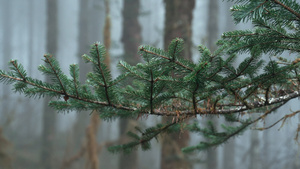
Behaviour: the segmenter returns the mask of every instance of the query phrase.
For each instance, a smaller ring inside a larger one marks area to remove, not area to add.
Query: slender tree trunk
[[[3,169],[12,169],[12,159],[10,154],[12,146],[11,142],[8,140],[3,136],[2,128],[0,126],[0,168]]]
[[[90,46],[93,43],[100,40],[102,22],[103,18],[102,10],[100,10],[99,5],[100,1],[96,2],[92,0],[80,0],[79,25],[79,41],[78,56],[80,56],[79,62],[80,70],[80,82],[85,83],[86,79],[86,74],[92,70],[90,66],[84,62],[81,56],[84,54],[89,52]],[[85,168],[98,169],[100,165],[98,152],[97,147],[98,147],[97,134],[100,123],[100,121],[97,110],[93,112],[92,116],[89,117],[90,111],[84,111],[77,114],[77,119],[74,125],[74,138],[76,147],[84,146],[84,147],[87,152],[87,159]],[[78,147],[75,151],[79,151]]]
[[[50,99],[51,98],[47,97],[46,96],[44,104],[43,121],[42,145],[41,152],[41,165],[46,169],[51,169],[53,168],[54,158],[54,147],[53,143],[55,139],[56,121],[56,113],[52,110],[54,109],[49,108],[48,103]],[[55,56],[57,52],[58,36],[58,20],[57,15],[58,11],[57,0],[47,0],[47,38],[46,47],[47,51]],[[46,79],[46,81],[50,81],[50,79]]]
[[[76,55],[80,56],[79,63],[80,71],[80,75],[79,79],[81,83],[84,83],[86,79],[86,74],[91,71],[91,68],[85,63],[81,57],[84,53],[88,53],[89,49],[89,45],[91,45],[89,40],[88,31],[89,33],[88,28],[90,24],[88,21],[89,19],[89,10],[88,8],[89,0],[80,0],[79,23],[78,21],[79,27],[79,32],[78,43],[79,41],[78,48],[78,54]],[[85,112],[78,112],[77,117],[77,119],[74,125],[74,142],[76,147],[80,147],[85,137],[84,138],[85,128],[87,127],[89,120],[89,116],[87,115],[91,112],[83,111]],[[80,149],[76,149],[76,151],[78,150]]]
[[[3,23],[1,23],[2,27],[2,31],[0,31],[2,34],[3,39],[6,42],[2,44],[3,54],[2,52],[3,59],[1,56],[1,65],[4,70],[8,68],[8,66],[7,61],[11,59],[11,39],[12,31],[11,27],[12,27],[10,15],[12,15],[11,5],[11,1],[3,1],[1,9],[1,15]],[[10,117],[8,110],[10,110],[10,101],[9,101],[11,97],[10,94],[10,86],[1,84],[1,90],[2,96],[0,101],[1,101],[1,112],[2,117]],[[0,120],[0,124],[1,124],[5,123],[6,119],[7,118],[1,118]]]
[[[219,22],[218,24],[219,19],[218,14],[219,16],[219,1],[217,0],[210,0],[208,8],[209,8],[208,13],[207,33],[208,38],[207,39],[207,47],[212,51],[214,51],[216,48],[216,40],[219,39]]]
[[[133,65],[134,65],[140,62],[141,60],[137,53],[138,46],[140,45],[141,41],[141,28],[138,19],[140,4],[140,0],[125,0],[122,15],[123,13],[123,23],[122,38],[121,40],[124,46],[124,60],[129,63]]]
[[[293,163],[294,167],[295,168],[300,168],[300,161],[296,159],[299,159],[300,157],[300,150],[298,149],[296,156],[296,158],[294,160],[294,165]],[[298,128],[300,128],[300,114],[298,114]],[[299,108],[298,109],[299,111]]]
[[[121,40],[124,46],[124,60],[130,64],[135,65],[141,61],[141,60],[137,53],[138,46],[140,45],[141,41],[141,29],[140,25],[138,21],[138,18],[140,6],[140,0],[125,0],[122,15],[123,13],[123,23],[122,38]],[[132,153],[124,155],[125,154],[121,154],[119,165],[119,169],[137,169],[138,163],[138,157],[137,152],[132,152]],[[130,123],[130,120],[124,119],[120,119],[120,136],[123,137],[128,131],[129,130],[133,128],[132,123]]]
[[[208,38],[207,41],[207,47],[212,51],[214,51],[216,48],[216,40],[218,39],[219,35],[218,17],[219,11],[219,4],[218,6],[219,1],[217,0],[211,0],[209,1],[208,14],[207,33]],[[218,164],[217,157],[218,157],[216,149],[209,149],[207,152],[207,167],[208,169],[217,168]],[[214,125],[217,126],[218,120],[214,117],[210,120],[213,121]]]
[[[223,155],[223,165],[224,169],[235,169],[235,162],[236,154],[235,149],[236,143],[235,138],[233,138],[228,141],[228,142],[224,144]],[[221,30],[221,32],[227,31],[231,31],[235,29],[235,25],[231,16],[231,15],[228,14],[226,17],[224,30]],[[226,10],[230,9],[230,8],[233,4],[233,2],[226,2],[225,9]],[[225,122],[225,126],[226,124],[230,125],[230,124]],[[224,7],[223,8],[224,10]]]
[[[183,53],[183,57],[191,60],[192,56],[191,51],[192,43],[191,36],[192,32],[191,31],[192,17],[193,17],[192,13],[195,6],[195,1],[193,0],[186,1],[178,0],[164,0],[166,9],[165,16],[164,42],[164,48],[167,50],[169,44],[174,38],[179,37],[185,40],[185,44]],[[185,131],[184,132],[171,134],[169,135],[165,135],[162,141],[161,164],[161,168],[165,169],[169,169],[180,168],[188,169],[192,167],[190,163],[186,159],[184,155],[181,151],[181,148],[188,146],[189,140],[189,132]],[[163,121],[170,121],[170,118],[164,118]]]
[[[254,131],[250,131],[251,133],[251,138],[250,155],[250,160],[249,169],[261,169],[261,168],[260,151],[261,153],[259,146],[259,140],[258,131],[252,130]]]

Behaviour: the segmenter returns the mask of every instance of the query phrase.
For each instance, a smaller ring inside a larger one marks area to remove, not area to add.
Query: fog
[[[81,55],[88,52],[89,46],[95,42],[104,43],[104,29],[106,14],[105,0],[51,0],[57,2],[55,10],[49,7],[50,0],[0,0],[0,69],[8,70],[8,62],[12,59],[16,59],[23,64],[29,75],[36,78],[47,80],[36,68],[43,63],[42,59],[45,53],[52,53],[59,61],[63,71],[68,74],[70,64],[76,63],[80,65],[80,69],[84,72],[90,71],[90,67],[82,62]],[[87,143],[86,132],[92,118],[89,112],[78,112],[58,113],[51,109],[46,111],[47,104],[44,98],[28,98],[18,93],[14,93],[11,86],[0,83],[0,168],[23,169],[43,168],[47,169],[68,168],[72,169],[85,168],[93,168],[90,156],[82,149]],[[297,127],[300,121],[300,116],[289,119],[282,128],[280,123],[268,130],[263,131],[251,130],[257,127],[268,126],[285,115],[300,109],[299,99],[293,99],[280,109],[275,114],[253,126],[243,134],[212,150],[216,156],[211,160],[207,152],[199,152],[188,155],[190,166],[195,169],[209,169],[208,161],[213,160],[217,169],[291,169],[300,168],[300,147],[294,139]],[[122,155],[109,153],[106,149],[111,143],[119,139],[121,134],[119,120],[107,121],[99,120],[97,135],[99,168],[122,169],[127,167],[118,165],[121,159],[132,161],[137,169],[159,169],[161,165],[161,152],[162,146],[160,142],[152,141],[152,150],[144,152],[139,149],[133,159],[124,157]],[[141,29],[140,33],[141,39],[139,43],[152,45],[160,48],[164,48],[165,5],[163,0],[131,0],[132,2],[139,1],[139,10],[138,21]],[[117,67],[119,60],[127,59],[122,38],[124,14],[124,0],[109,0],[111,27],[110,65],[114,78],[120,73]],[[210,40],[217,41],[212,37],[208,36],[207,26],[211,21],[208,16],[213,7],[209,7],[209,0],[196,0],[195,6],[192,13],[193,17],[191,26],[192,60],[196,62],[199,57],[197,46],[201,44],[208,45]],[[217,11],[214,16],[217,30],[215,35],[218,39],[223,32],[238,29],[252,29],[251,23],[235,25],[231,18],[229,8],[234,4],[224,1],[218,0],[213,8]],[[133,125],[150,126],[160,122],[162,118],[151,117],[140,120],[127,122]],[[57,17],[56,28],[49,27],[49,11]],[[201,141],[202,136],[192,134],[188,144],[192,145]],[[56,38],[55,51],[47,51],[51,48],[47,47],[52,36]],[[43,132],[47,127],[54,131],[48,135]],[[44,114],[50,114],[55,115],[47,120]],[[219,124],[224,123],[222,118],[216,120]],[[237,59],[237,63],[243,60],[243,55]],[[49,29],[56,33],[49,36]],[[49,149],[45,150],[45,143],[49,144]],[[84,73],[79,76],[85,79]],[[205,118],[198,121],[204,123]],[[46,157],[44,151],[49,151]]]

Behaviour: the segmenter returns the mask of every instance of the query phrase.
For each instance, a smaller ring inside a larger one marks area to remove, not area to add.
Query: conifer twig
[[[172,59],[162,55],[155,53],[145,49],[146,48],[141,47],[139,50],[147,53],[150,54],[158,56],[164,59],[166,59],[170,61],[172,61]],[[193,71],[193,69],[185,65],[184,65],[181,63],[177,61],[173,61],[174,63],[190,71]]]
[[[300,18],[300,14],[296,12],[296,11],[289,7],[277,0],[270,0],[277,4],[281,6],[293,14],[298,18],[299,21]]]

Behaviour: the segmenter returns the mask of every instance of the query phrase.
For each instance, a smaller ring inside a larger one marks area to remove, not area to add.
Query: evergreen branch
[[[129,111],[135,111],[136,109],[128,107],[121,105],[109,104],[105,102],[102,102],[94,100],[88,99],[73,95],[63,92],[65,91],[60,91],[50,88],[30,82],[31,81],[24,81],[24,79],[19,78],[11,76],[5,74],[1,74],[2,77],[9,79],[14,79],[12,80],[23,82],[32,86],[34,86],[44,90],[56,93],[62,95],[81,101],[89,103],[92,103],[97,104],[103,106],[110,106],[114,108]]]
[[[251,49],[253,47],[258,45],[263,46],[263,45],[265,46],[269,46],[273,45],[273,48],[271,49],[277,48],[281,49],[286,50],[297,52],[300,52],[300,49],[292,48],[287,46],[283,46],[277,45],[275,44],[280,42],[277,40],[271,40],[273,41],[257,42],[249,44],[246,44],[237,48],[233,48],[229,50],[229,53],[233,53],[238,52],[242,49]],[[285,43],[295,43],[297,42],[293,42],[285,41]],[[238,46],[238,44],[231,44],[234,46]],[[283,41],[282,42],[283,44]]]
[[[98,47],[98,43],[95,43],[96,50],[97,54],[98,64],[97,64],[102,76],[104,84],[106,98],[108,102],[108,105],[112,105],[111,100],[110,102],[110,98],[108,93],[108,89],[109,85],[108,87],[105,77],[104,72],[101,65],[100,55]]]
[[[241,70],[236,74],[234,71],[235,75],[235,76],[231,78],[227,79],[226,78],[226,82],[233,81],[234,80],[243,74],[243,73],[250,65],[254,59],[254,58],[252,55],[248,61],[245,66],[243,66],[242,70]],[[246,62],[246,59],[245,60]]]
[[[243,34],[231,35],[227,35],[223,34],[222,37],[223,38],[232,38],[237,37],[241,38],[248,37],[268,37],[276,39],[284,39],[297,40],[293,43],[297,43],[295,42],[299,41],[299,38],[290,37],[269,27],[269,29],[276,32],[282,36],[269,35],[271,34],[267,33],[262,33],[264,34],[256,33]]]
[[[201,150],[206,149],[217,146],[227,141],[231,138],[239,134],[251,125],[266,117],[266,116],[279,108],[283,105],[285,104],[285,102],[276,106],[265,112],[265,113],[254,120],[250,121],[242,122],[242,126],[237,128],[237,130],[232,131],[234,132],[224,133],[217,133],[213,131],[212,132],[210,131],[209,133],[204,130],[205,131],[200,131],[205,135],[213,135],[218,137],[218,139],[214,140],[213,141],[208,143],[206,142],[202,142],[198,145],[190,147],[184,148],[181,150],[184,152],[189,152],[195,150]]]
[[[293,14],[299,19],[300,19],[300,14],[295,11],[291,8],[289,7],[277,0],[270,0],[277,4],[281,6]]]
[[[115,79],[114,79],[110,85],[107,87],[111,87],[114,86],[119,83],[126,78],[129,74],[130,73],[125,73],[121,75],[117,78]]]
[[[173,121],[173,122],[163,126],[151,132],[151,136],[150,134],[148,134],[144,140],[143,137],[140,141],[141,144],[143,144],[143,143],[151,141],[152,139],[156,137],[161,133],[165,131],[171,127],[176,124],[178,124],[178,121]],[[147,133],[143,133],[144,135]],[[150,137],[147,137],[148,136],[150,135]],[[184,120],[183,118],[182,120]]]
[[[75,78],[78,77],[75,75],[77,74],[76,71],[75,67],[74,69],[75,65],[72,65],[73,69],[72,70],[73,81],[76,93],[77,98],[79,96],[77,83],[78,81],[79,80]]]
[[[33,86],[43,89],[47,91],[53,92],[63,95],[65,95],[65,92],[63,91],[53,90],[55,89],[45,87],[45,86],[38,85],[35,83],[33,83],[29,81],[24,80],[23,78],[19,78],[11,76],[5,74],[1,74],[2,77],[9,79],[14,79],[12,80],[23,82],[32,86]]]
[[[122,151],[126,153],[131,152],[133,148],[134,148],[139,145],[141,145],[144,150],[148,149],[150,146],[150,142],[153,138],[157,138],[158,135],[162,133],[167,131],[173,126],[179,123],[179,121],[174,121],[173,122],[165,125],[157,125],[157,127],[152,127],[144,131],[140,130],[142,129],[136,128],[140,133],[141,131],[141,137],[136,134],[132,133],[133,132],[128,132],[128,135],[135,139],[131,142],[126,144],[114,146],[109,147],[108,150],[111,152],[118,152]],[[187,118],[188,117],[183,117],[180,121],[181,122]]]
[[[265,92],[265,105],[268,105],[269,103],[269,97],[270,87],[272,86],[268,86]]]
[[[173,51],[174,52],[170,51],[174,54],[171,55],[172,58],[171,59],[172,62],[175,62],[175,58],[177,47],[178,47],[179,39],[176,39],[175,41],[175,45]]]
[[[26,77],[22,74],[24,73],[21,73],[20,69],[18,67],[18,65],[17,65],[15,60],[13,60],[9,62],[12,63],[15,68],[20,76],[21,76],[24,82],[26,82]]]
[[[179,129],[185,129],[202,133],[210,142],[200,144],[190,149],[203,149],[221,144],[230,138],[242,132],[248,127],[269,115],[290,100],[300,96],[299,83],[299,59],[292,61],[279,59],[283,64],[278,63],[272,60],[265,65],[261,57],[265,54],[280,54],[286,51],[300,53],[298,22],[300,18],[299,10],[300,6],[294,1],[264,0],[235,0],[244,4],[234,6],[233,16],[237,22],[251,20],[256,30],[235,31],[224,33],[222,39],[218,41],[218,49],[213,53],[207,48],[200,45],[199,50],[201,55],[197,65],[181,57],[181,53],[183,49],[183,39],[175,38],[170,44],[167,51],[148,46],[138,48],[140,53],[146,62],[133,66],[121,61],[120,66],[126,72],[113,80],[104,62],[105,48],[97,43],[92,46],[91,56],[83,55],[84,60],[93,64],[93,71],[87,75],[88,79],[86,83],[82,85],[79,81],[79,68],[75,65],[70,66],[70,78],[63,74],[56,60],[49,55],[45,55],[46,66],[40,66],[40,71],[50,76],[52,81],[47,83],[27,77],[23,67],[15,61],[11,61],[10,73],[0,70],[0,80],[9,83],[14,83],[14,91],[24,92],[27,96],[44,95],[64,97],[65,101],[61,100],[49,102],[57,109],[62,111],[90,109],[101,109],[100,118],[106,119],[153,115],[158,116],[172,116],[174,121],[148,128],[144,131],[140,130],[141,136],[131,132],[127,134],[135,140],[131,143],[123,145],[113,150],[121,149],[128,151],[140,144],[143,150],[149,149],[151,140],[163,132],[171,132],[178,131],[179,123],[190,117],[200,115],[224,115],[229,122],[237,122],[241,125],[237,127],[224,126],[225,132],[219,132],[211,122],[208,127],[203,129],[199,127],[189,128],[189,124]],[[260,113],[259,117],[252,120],[239,119],[237,115],[245,113]],[[237,57],[237,53],[249,53],[250,57],[246,58],[236,67],[234,62]],[[262,129],[268,129],[282,121],[282,126],[286,119],[300,112],[286,115],[270,126]],[[124,88],[122,81],[130,75],[135,79]],[[300,131],[300,127],[296,130]]]
[[[61,79],[58,74],[57,70],[56,70],[54,65],[53,65],[51,60],[49,59],[53,56],[52,55],[48,56],[50,55],[45,55],[43,56],[47,59],[45,61],[48,65],[49,63],[49,65],[57,79],[58,80],[61,87],[63,91],[63,94],[67,97],[68,97],[68,93],[67,93],[65,88],[61,80]]]
[[[128,68],[129,64],[128,66],[127,63],[122,61],[118,64],[121,66],[123,67],[121,68],[123,68],[129,72],[129,73],[134,75],[141,79],[148,81],[150,81],[148,79],[144,78],[142,74],[139,74]]]
[[[249,111],[255,109],[265,107],[269,107],[273,105],[284,103],[286,103],[288,101],[297,97],[300,97],[300,91],[295,91],[291,93],[277,98],[270,98],[269,100],[269,104],[266,105],[265,102],[260,101],[256,101],[251,103],[248,103],[248,107],[242,104],[243,105],[232,105],[236,107],[234,108],[226,108],[226,105],[219,105],[215,107],[219,109],[217,110],[212,110],[208,109],[198,108],[197,115],[224,115],[229,114],[240,113],[245,111]],[[165,116],[178,116],[178,114],[176,111],[172,112],[168,112],[156,110],[157,111],[154,111],[152,115]],[[187,110],[185,111],[181,111],[181,115],[188,116],[192,116],[194,115],[194,111],[191,111]]]
[[[268,2],[268,0],[265,0],[265,1],[259,4],[256,8],[249,12],[252,13],[257,9],[258,9],[264,5],[264,4]]]
[[[194,116],[196,117],[198,108],[197,109],[196,96],[196,92],[198,89],[199,85],[196,81],[196,86],[192,94],[192,100],[194,112]]]
[[[162,58],[170,61],[171,63],[172,61],[172,59],[162,55],[155,53],[145,49],[144,47],[141,47],[139,50],[147,53],[150,54],[158,56]],[[193,71],[193,69],[177,61],[173,61],[175,64],[180,66],[190,71]]]
[[[92,73],[88,74],[89,79],[93,79],[92,80],[97,82],[97,86],[98,85],[104,88],[106,87],[105,84],[103,84],[100,82],[95,74],[90,74]]]
[[[153,111],[153,87],[154,89],[153,85],[154,87],[153,73],[151,69],[150,72],[150,79],[151,77],[150,84],[150,112],[152,115]]]

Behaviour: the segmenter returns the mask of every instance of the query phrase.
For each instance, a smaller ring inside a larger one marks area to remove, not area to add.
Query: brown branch
[[[298,141],[298,144],[300,144],[298,140],[300,131],[300,125],[299,123],[296,131],[296,134],[294,139],[297,143]]]
[[[282,123],[279,129],[278,130],[283,127],[284,124],[287,118],[290,118],[294,116],[299,113],[300,113],[300,110],[297,111],[290,114],[288,114],[283,117],[271,125],[267,127],[259,128],[254,129],[257,130],[266,130],[271,128],[277,124],[281,121],[282,121]]]
[[[300,91],[295,91],[291,93],[277,98],[271,98],[269,99],[269,103],[267,106],[264,101],[256,101],[252,103],[249,103],[249,107],[247,107],[244,105],[237,106],[234,108],[229,108],[225,109],[222,105],[215,106],[220,110],[209,110],[201,108],[197,111],[197,115],[222,115],[236,113],[240,113],[245,111],[249,111],[258,108],[265,107],[269,107],[277,104],[281,104],[286,102],[292,99],[300,96]],[[161,111],[157,110],[158,111],[153,111],[155,112],[151,115],[164,116],[177,116],[177,115],[176,111],[172,112]],[[194,115],[194,111],[186,110],[188,111],[181,111],[181,115],[190,116]],[[144,112],[144,114],[147,114],[147,112]]]
[[[285,5],[279,1],[277,0],[271,0],[274,2],[277,4],[278,4],[293,14],[298,18],[300,19],[300,14],[295,11],[291,8]]]
[[[61,169],[65,169],[71,167],[72,164],[77,161],[84,156],[84,155],[86,151],[86,147],[84,146],[82,146],[79,152],[68,159],[63,161],[63,163],[61,167]]]
[[[231,134],[226,137],[225,141],[226,141],[230,138],[238,134],[250,125],[255,123],[264,118],[271,113],[279,108],[287,102],[284,102],[280,104],[265,112],[264,114],[260,116],[256,119],[250,122],[249,122],[243,127]]]

